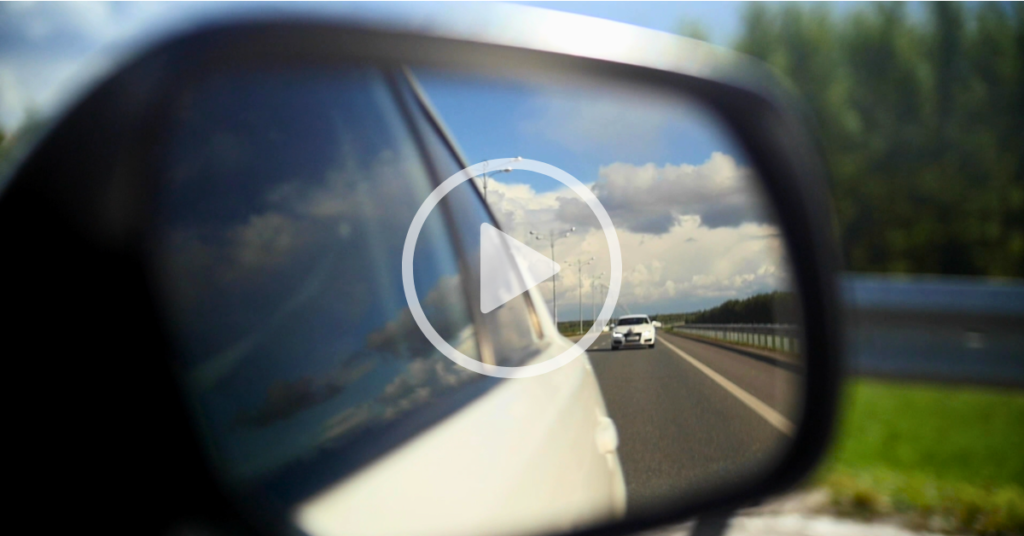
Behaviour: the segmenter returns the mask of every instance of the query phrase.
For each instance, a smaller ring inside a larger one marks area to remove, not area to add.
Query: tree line
[[[812,110],[830,171],[841,242],[848,267],[855,271],[1024,276],[1024,55],[1024,5],[1016,3],[961,4],[944,2],[915,7],[902,4],[872,4],[838,15],[829,6],[797,4],[775,5],[753,3],[746,8],[736,49],[766,61],[787,79]]]
[[[797,324],[801,322],[799,315],[799,306],[796,300],[796,295],[792,292],[774,291],[774,292],[758,294],[742,299],[733,299],[711,308],[694,312],[651,315],[653,319],[660,320],[664,325],[684,322],[688,324]]]

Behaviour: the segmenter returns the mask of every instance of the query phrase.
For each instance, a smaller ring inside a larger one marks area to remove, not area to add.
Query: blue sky
[[[710,41],[716,44],[726,46],[732,43],[741,28],[741,18],[745,3],[738,2],[576,2],[554,1],[556,2],[515,2],[517,3],[622,22],[666,32],[676,32],[686,22],[699,22],[707,32]]]
[[[726,300],[784,287],[788,282],[783,250],[756,186],[756,176],[730,132],[712,113],[682,95],[655,95],[637,87],[614,87],[590,80],[570,85],[478,77],[413,68],[419,80],[471,163],[517,156],[554,165],[589,185],[610,215],[622,247],[622,288],[617,315],[628,311],[654,313],[689,311],[712,306]],[[560,320],[578,319],[581,292],[585,319],[591,316],[591,283],[599,273],[611,274],[608,244],[593,215],[575,195],[555,180],[525,171],[495,174],[487,198],[504,231],[549,257],[549,243],[532,240],[529,231],[577,228],[573,235],[560,239],[553,257],[566,268],[572,260],[595,258],[586,271],[564,269],[558,276],[558,295]],[[550,287],[542,285],[542,292],[551,307]]]
[[[555,165],[587,184],[597,181],[600,165],[613,162],[623,162],[636,165],[680,163],[701,164],[715,151],[733,150],[728,134],[712,116],[693,102],[680,102],[680,112],[669,120],[664,107],[644,105],[645,95],[633,92],[600,92],[581,88],[533,87],[510,80],[492,81],[433,71],[415,70],[419,80],[471,163],[494,159],[519,156]],[[540,193],[561,187],[560,183],[526,172],[495,175],[495,180],[508,183],[527,183]],[[622,130],[629,130],[630,136],[622,136]],[[742,155],[733,154],[742,163]]]

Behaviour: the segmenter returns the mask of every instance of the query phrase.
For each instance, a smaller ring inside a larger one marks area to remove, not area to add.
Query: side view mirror
[[[662,327],[662,323],[659,321],[653,321],[652,323],[653,327],[657,328],[661,328]]]
[[[51,401],[64,408],[59,428],[41,414],[27,419],[25,431],[36,439],[40,482],[104,480],[113,492],[78,499],[67,519],[90,519],[113,503],[147,529],[342,535],[626,533],[742,507],[794,486],[813,469],[829,442],[839,383],[836,252],[822,158],[799,107],[766,68],[741,56],[691,40],[612,23],[530,9],[471,8],[472,16],[427,10],[386,20],[339,18],[309,6],[295,6],[274,17],[225,16],[159,42],[99,84],[51,128],[6,180],[0,195],[0,241],[6,249],[7,308],[20,312],[7,331],[17,377],[48,377]],[[612,327],[644,324],[648,310],[688,330],[607,332]],[[71,429],[94,438],[71,458],[55,451]],[[743,341],[768,334],[761,325],[786,326],[772,353]],[[727,300],[759,304],[727,317]]]

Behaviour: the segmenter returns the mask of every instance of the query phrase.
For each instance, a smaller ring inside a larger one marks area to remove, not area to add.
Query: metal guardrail
[[[849,372],[883,377],[910,378],[956,382],[1024,386],[1024,282],[1017,280],[996,280],[960,277],[902,277],[848,274],[843,278],[842,287],[846,328],[846,355]]]
[[[1024,387],[1024,281],[953,277],[901,277],[854,274],[845,274],[841,283],[845,329],[845,355],[848,373],[881,377],[989,384]],[[755,325],[673,324],[673,331],[734,343],[772,349],[786,349],[785,343],[778,343],[778,337],[800,339],[793,326]],[[799,345],[791,342],[795,351]]]
[[[681,333],[730,343],[775,351],[794,353],[799,353],[800,327],[791,325],[767,324],[674,324],[666,326],[676,333]]]

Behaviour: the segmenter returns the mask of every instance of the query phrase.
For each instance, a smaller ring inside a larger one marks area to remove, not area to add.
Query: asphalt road
[[[800,395],[801,378],[798,371],[766,360],[756,359],[728,349],[659,331],[656,348],[610,350],[610,334],[602,334],[588,352],[601,386],[608,411],[616,424],[619,436],[619,452],[628,491],[628,508],[634,515],[665,501],[677,501],[684,496],[698,496],[716,486],[745,481],[750,472],[765,469],[788,442],[786,420],[792,421]],[[672,349],[669,344],[700,363],[695,364]]]

